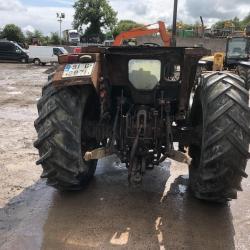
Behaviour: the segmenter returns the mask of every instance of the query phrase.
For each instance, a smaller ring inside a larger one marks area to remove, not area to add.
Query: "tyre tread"
[[[193,159],[190,169],[190,185],[192,190],[197,198],[211,201],[224,202],[233,199],[237,197],[237,190],[241,190],[241,181],[242,177],[247,177],[245,170],[247,160],[250,155],[248,151],[250,139],[250,110],[248,106],[248,93],[245,88],[245,83],[239,76],[224,72],[218,72],[202,76],[201,89],[199,96],[203,111],[203,137],[199,161]],[[191,150],[191,154],[195,154],[195,150]]]
[[[42,95],[37,104],[39,117],[35,120],[34,124],[38,134],[38,139],[34,142],[34,146],[38,149],[40,158],[36,163],[37,165],[41,164],[43,169],[42,178],[47,178],[47,184],[61,190],[80,190],[91,178],[95,171],[96,165],[96,161],[83,162],[81,151],[81,115],[84,109],[84,105],[89,95],[89,89],[86,88],[86,91],[80,90],[75,90],[76,87],[72,87],[56,89],[51,82],[42,89]]]

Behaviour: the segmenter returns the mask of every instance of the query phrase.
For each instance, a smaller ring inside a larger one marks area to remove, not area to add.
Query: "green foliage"
[[[60,38],[57,32],[52,32],[50,36],[49,43],[49,44],[54,45],[59,45],[60,43]]]
[[[241,30],[242,29],[242,25],[238,17],[236,17],[232,19],[232,22],[235,28],[235,30]]]
[[[242,23],[242,25],[244,28],[249,25],[250,25],[250,11],[249,14],[243,19],[241,23]]]
[[[104,34],[104,39],[107,40],[111,40],[115,37],[113,37],[113,32],[111,31],[109,31]]]
[[[216,22],[213,26],[214,29],[223,29],[224,27],[224,22],[226,21],[220,21]]]
[[[24,35],[22,31],[19,27],[14,24],[6,24],[4,28],[1,35],[3,39],[4,38],[5,38],[11,41],[13,41],[22,43],[26,40],[25,39]]]
[[[34,37],[38,38],[39,39],[43,39],[43,37],[44,37],[42,32],[38,30],[35,30],[34,33]]]
[[[26,31],[25,38],[26,42],[29,44],[33,43],[32,42],[33,34],[34,33],[30,31]]]
[[[177,24],[177,29],[186,30],[193,30],[198,26],[200,25],[197,21],[196,24],[188,24],[181,21],[178,21]]]
[[[233,19],[226,20],[222,20],[217,22],[212,26],[215,28],[219,29],[223,29],[225,26],[225,22],[231,22],[234,26],[235,30],[239,30],[243,31],[246,27],[248,25],[250,25],[250,13],[242,20],[241,21],[238,17],[234,17]]]
[[[25,35],[26,39],[26,41],[28,44],[32,44],[33,43],[33,39],[37,39],[35,40],[39,43],[37,44],[46,45],[48,44],[48,42],[46,38],[41,31],[37,30],[33,31],[35,32],[27,31]]]
[[[85,32],[85,35],[90,36],[102,36],[102,29],[111,30],[112,30],[115,25],[117,21],[116,14],[117,16],[117,12],[115,12],[109,4],[107,0],[77,0],[74,5],[75,11],[73,25],[75,29],[78,29],[82,27],[82,25],[87,25],[87,28]]]
[[[127,31],[133,28],[140,27],[144,25],[135,22],[131,20],[120,20],[116,26],[114,27],[113,32],[112,31],[114,37],[115,37],[119,34],[124,31]]]
[[[48,44],[55,45],[59,45],[60,43],[60,38],[58,33],[57,32],[53,32],[49,35],[51,36],[44,36],[42,32],[38,30],[33,31],[35,32],[27,31],[26,34],[26,42],[29,44],[33,44],[33,42],[37,43],[39,45],[50,45]]]

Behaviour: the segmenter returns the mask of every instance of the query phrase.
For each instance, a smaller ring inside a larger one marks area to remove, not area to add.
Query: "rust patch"
[[[59,87],[67,86],[80,85],[93,84],[96,90],[99,90],[99,80],[101,76],[101,69],[100,54],[98,53],[87,53],[89,54],[84,53],[80,53],[76,55],[78,56],[78,62],[76,63],[80,63],[79,58],[84,55],[90,55],[92,58],[94,63],[95,63],[94,67],[90,76],[77,76],[64,78],[62,77],[64,70],[65,67],[67,63],[66,56],[62,56],[59,61],[63,63],[64,64],[60,64],[57,69],[54,76],[53,77],[52,81],[54,85],[54,86]]]

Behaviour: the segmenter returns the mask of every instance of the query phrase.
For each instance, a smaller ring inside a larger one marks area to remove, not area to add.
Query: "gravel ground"
[[[1,64],[0,71],[0,218],[0,249],[119,249],[226,249],[250,249],[250,179],[244,179],[243,184],[244,192],[240,193],[238,199],[223,206],[202,202],[195,199],[187,192],[188,170],[187,165],[169,161],[147,173],[142,186],[136,189],[132,189],[128,186],[126,169],[120,164],[114,155],[99,162],[97,172],[94,179],[86,189],[80,192],[72,193],[61,193],[45,185],[44,181],[40,181],[41,168],[34,164],[38,157],[37,152],[32,146],[36,136],[33,123],[37,116],[35,104],[41,93],[41,87],[46,81],[48,67],[36,67],[31,65],[15,64]],[[250,175],[250,163],[246,170]]]
[[[0,182],[0,207],[4,207],[13,197],[19,194],[27,187],[35,183],[39,178],[41,171],[41,169],[34,164],[35,160],[37,157],[37,152],[33,147],[33,142],[36,136],[35,130],[33,124],[34,120],[37,115],[36,107],[35,104],[41,93],[41,87],[47,79],[47,74],[43,73],[48,67],[35,67],[31,65],[13,64],[1,64],[0,73],[0,144],[0,167],[1,171]]]

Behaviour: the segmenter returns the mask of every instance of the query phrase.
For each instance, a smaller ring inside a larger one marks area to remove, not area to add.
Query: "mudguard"
[[[250,61],[241,61],[240,60],[239,65],[247,67],[250,67]]]
[[[84,54],[80,53],[75,55],[66,55],[59,58],[59,65],[56,70],[55,74],[53,76],[52,80],[52,84],[56,87],[61,87],[77,85],[94,85],[95,89],[99,91],[99,85],[101,74],[101,70],[100,53],[92,53]],[[82,61],[80,57],[88,56],[92,59],[88,61]],[[68,60],[68,58],[74,58],[74,60]]]

